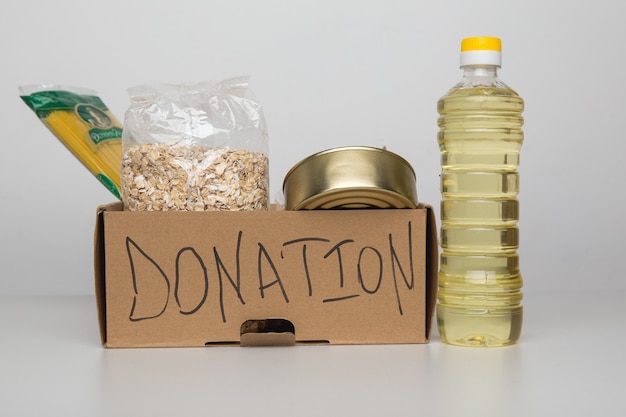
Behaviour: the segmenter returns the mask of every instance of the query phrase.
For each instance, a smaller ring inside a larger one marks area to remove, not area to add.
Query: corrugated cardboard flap
[[[436,217],[434,211],[430,205],[420,204],[418,208],[423,208],[427,210],[427,223],[426,246],[426,274],[427,278],[426,283],[426,291],[427,295],[426,302],[426,336],[429,340],[431,332],[437,299],[438,281],[439,246],[438,245],[438,231],[436,223]]]
[[[94,235],[94,267],[95,291],[101,341],[104,346],[106,346],[106,311],[105,288],[105,261],[104,238],[104,229],[103,212],[107,210],[112,210],[121,211],[123,207],[121,202],[117,202],[99,206],[97,210],[96,225]]]

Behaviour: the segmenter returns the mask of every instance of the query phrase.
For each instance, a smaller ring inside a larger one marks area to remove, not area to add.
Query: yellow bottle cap
[[[494,37],[472,37],[463,39],[461,43],[460,66],[487,65],[501,67],[501,39]]]
[[[502,51],[500,38],[490,37],[473,37],[463,39],[461,43],[461,52],[481,50]]]

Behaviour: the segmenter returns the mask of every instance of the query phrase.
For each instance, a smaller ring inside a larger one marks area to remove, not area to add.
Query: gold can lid
[[[324,150],[307,157],[292,167],[286,175],[283,184],[283,190],[286,210],[385,208],[416,208],[418,203],[415,172],[407,160],[392,152],[381,148],[362,146],[347,146]]]

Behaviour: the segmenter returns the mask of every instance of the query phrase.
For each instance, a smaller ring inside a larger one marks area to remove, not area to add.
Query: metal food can
[[[325,150],[307,157],[292,167],[286,175],[283,182],[283,190],[286,210],[341,209],[385,208],[416,208],[418,204],[415,173],[411,165],[402,157],[385,149],[363,146],[347,146]]]

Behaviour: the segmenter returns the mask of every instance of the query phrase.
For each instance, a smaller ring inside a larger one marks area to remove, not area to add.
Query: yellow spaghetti
[[[94,92],[89,90],[52,85],[20,87],[21,97],[24,101],[37,115],[43,123],[87,169],[108,189],[118,198],[121,198],[120,189],[120,178],[122,147],[121,143],[122,127],[120,123]]]

